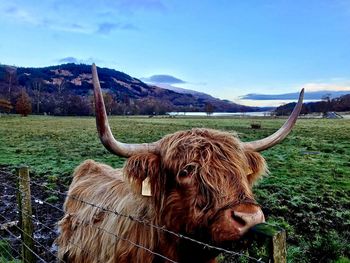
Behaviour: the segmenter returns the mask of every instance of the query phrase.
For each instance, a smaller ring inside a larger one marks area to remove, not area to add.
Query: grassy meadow
[[[301,119],[287,139],[281,144],[263,153],[269,166],[270,174],[259,181],[254,190],[258,201],[262,206],[268,222],[286,228],[288,239],[288,262],[350,262],[350,120]],[[39,180],[44,180],[52,184],[69,184],[74,167],[86,159],[94,159],[120,168],[123,164],[124,160],[111,154],[103,147],[98,138],[94,119],[89,117],[57,117],[35,116],[23,118],[16,116],[1,116],[0,121],[0,165],[16,166],[20,164],[30,165],[34,177]],[[271,134],[283,124],[284,119],[242,118],[194,118],[186,117],[182,118],[112,117],[110,123],[115,136],[122,141],[133,143],[154,141],[169,133],[194,127],[207,127],[237,133],[241,140],[246,141],[262,138]],[[257,131],[250,128],[251,123],[260,123],[262,128]]]

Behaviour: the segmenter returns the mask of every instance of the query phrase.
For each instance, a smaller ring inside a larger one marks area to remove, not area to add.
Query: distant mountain
[[[172,85],[161,83],[156,83],[155,85],[164,89],[175,91],[175,92],[183,94],[189,94],[201,99],[208,101],[214,101],[218,100],[218,99],[206,93],[193,90],[176,87]],[[232,103],[231,101],[227,100],[221,100],[224,102]]]
[[[289,93],[272,95],[266,94],[257,94],[253,93],[242,96],[241,99],[260,100],[293,100],[298,98],[299,94],[299,92],[294,92],[296,93]],[[332,90],[314,91],[307,91],[306,89],[304,97],[305,100],[321,100],[323,97],[328,96],[331,98],[334,98],[342,96],[350,93],[350,91],[336,91]]]
[[[189,94],[202,99],[211,100],[216,100],[218,99],[208,94],[201,92],[195,91],[193,90],[176,87],[172,85],[160,83],[157,83],[156,85],[162,88],[173,91],[178,93],[185,94]]]
[[[0,66],[0,97],[10,98],[11,102],[15,103],[20,90],[25,88],[32,100],[34,112],[39,113],[46,113],[58,115],[89,115],[93,113],[92,86],[91,65],[69,63],[55,66],[36,68],[28,68],[20,67],[16,68],[5,66]],[[154,85],[149,85],[122,72],[106,68],[98,68],[98,71],[102,89],[106,94],[106,103],[107,111],[112,114],[161,114],[171,111],[204,111],[209,103],[216,112],[232,112],[255,111],[259,108],[243,106],[229,101],[218,99],[204,93],[165,89]]]
[[[340,112],[345,111],[350,111],[350,94],[346,94],[348,95],[344,95],[337,98],[330,99],[314,102],[304,103],[302,109],[301,114],[305,114],[309,113],[318,112],[325,113],[323,112],[336,111]],[[290,103],[286,104],[276,108],[275,111],[276,115],[289,115],[292,111],[296,103]]]

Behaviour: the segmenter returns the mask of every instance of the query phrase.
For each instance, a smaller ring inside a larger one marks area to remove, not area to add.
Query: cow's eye
[[[188,176],[189,172],[187,169],[184,169],[179,172],[179,177],[184,177]]]
[[[193,165],[189,165],[187,166],[179,172],[179,177],[182,178],[189,176],[193,171],[194,170],[194,166]]]

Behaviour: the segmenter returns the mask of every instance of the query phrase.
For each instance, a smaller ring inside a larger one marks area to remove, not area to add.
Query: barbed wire
[[[125,241],[137,247],[147,251],[148,252],[154,255],[162,258],[168,261],[173,263],[177,263],[177,262],[165,256],[151,250],[128,239],[122,237],[103,228],[97,226],[97,225],[83,221],[82,223],[84,224],[100,230],[110,235],[114,236],[114,237],[123,241]],[[55,208],[64,213],[65,211],[62,209],[58,208],[51,204],[32,195],[32,198],[39,201],[44,203],[50,206]]]
[[[229,250],[219,247],[206,243],[176,232],[169,230],[164,227],[159,226],[151,223],[148,221],[137,218],[130,215],[126,215],[122,213],[108,209],[104,207],[99,206],[89,202],[59,191],[48,188],[51,192],[53,192],[75,200],[91,206],[100,209],[105,212],[109,213],[132,220],[152,228],[168,233],[181,239],[184,239],[200,245],[206,248],[212,249],[228,254],[235,256],[245,257],[251,260],[253,260],[257,262],[262,262],[262,260],[237,252]],[[31,182],[34,184],[43,187],[47,188],[45,185],[41,185],[36,183],[37,182]]]
[[[80,199],[75,196],[70,195],[62,192],[58,190],[51,189],[51,188],[41,183],[38,183],[32,180],[27,180],[30,184],[45,188],[48,192],[57,194],[65,197],[70,198],[103,211],[117,216],[126,218],[132,221],[134,221],[144,225],[167,233],[177,237],[197,244],[203,246],[203,248],[213,249],[220,252],[231,255],[235,257],[243,257],[256,262],[263,262],[261,258],[258,259],[248,255],[219,247],[206,243],[176,232],[169,230],[164,227],[153,224],[148,221],[144,220],[138,218],[105,208],[89,202],[85,200]],[[53,208],[65,213],[63,209],[49,203],[36,198],[37,199]],[[3,172],[11,176],[15,174],[11,173]],[[8,186],[17,190],[17,188],[7,185]],[[170,259],[166,259],[172,262],[175,262]],[[140,248],[147,249],[141,246]],[[136,246],[138,244],[131,244]],[[119,239],[122,237],[118,237]],[[111,234],[115,235],[114,233]]]
[[[55,229],[53,229],[47,226],[41,222],[36,218],[32,215],[31,218],[34,222],[43,226],[43,227],[56,235],[57,234]],[[90,253],[88,250],[84,249],[80,246],[70,241],[67,243],[69,243],[83,251],[83,252]],[[45,251],[49,251],[52,256],[55,258],[56,258],[60,261],[58,262],[65,262],[56,257],[56,255],[50,252],[47,248],[43,246],[39,246],[43,248],[44,248]],[[10,219],[3,217],[5,216],[0,215],[0,216],[8,221],[12,221]],[[21,213],[27,216],[31,216],[23,211],[21,211]],[[22,233],[22,229],[14,225],[18,230]],[[29,238],[34,241],[35,243],[39,243],[31,237]],[[9,188],[16,189],[16,188],[7,185]],[[38,200],[36,197],[31,198],[37,200]],[[12,249],[17,250],[10,245]],[[102,262],[99,260],[97,260],[97,262]],[[39,200],[40,201],[42,202],[44,201]],[[48,204],[50,203],[45,203]],[[1,184],[3,184],[2,182]]]
[[[52,229],[44,224],[38,220],[33,218],[33,220],[37,223],[42,225],[43,227],[56,235],[56,230],[54,229]],[[91,252],[74,243],[70,241],[68,241],[68,243],[76,247],[82,251],[88,254],[90,254],[92,251]],[[65,263],[66,262],[62,260],[57,257],[57,255],[55,255],[53,256],[59,260],[59,262]],[[101,262],[98,258],[97,262]]]
[[[35,238],[31,236],[27,233],[25,232],[19,227],[15,224],[12,226],[15,227],[19,232],[24,234],[27,237],[32,240],[35,244],[37,246],[44,249],[45,251],[47,250],[46,247],[41,244],[36,240],[35,239]],[[9,219],[0,214],[0,217],[6,220],[7,220]],[[55,257],[57,256],[51,253],[53,252],[48,251],[53,257]],[[4,230],[8,230],[9,232],[9,230],[5,228]],[[27,214],[26,214],[27,216],[29,215]]]
[[[22,242],[20,243],[24,246],[39,259],[43,262],[47,262],[43,259],[35,252],[24,243]],[[18,237],[12,233],[12,232],[5,228],[3,230],[5,231],[11,236],[17,240],[21,240],[20,237]]]
[[[99,227],[96,225],[86,222],[80,222],[86,225],[88,225],[99,230],[103,231],[108,234],[111,235],[120,240],[125,241],[129,243],[134,246],[144,250],[154,255],[162,258],[172,263],[179,263],[159,253],[155,252],[148,248],[136,243],[135,242],[117,235],[103,228]],[[57,207],[32,195],[31,194],[31,198],[38,201],[46,204],[64,213],[64,210]],[[52,229],[39,222],[39,223],[43,225],[52,232],[56,231]],[[8,187],[13,189],[16,190],[16,188],[12,186],[7,185]],[[32,237],[28,237],[31,238],[35,243],[39,243],[32,238]],[[20,231],[22,230],[16,226],[15,227]],[[29,215],[27,214],[24,212],[25,215]],[[6,218],[0,215],[2,217],[6,219]],[[21,192],[21,191],[17,189],[17,190]],[[55,254],[54,257],[56,257]],[[0,183],[3,184],[5,183]]]
[[[0,239],[4,241],[5,243],[5,244],[1,246],[1,249],[9,254],[6,254],[11,257],[13,258],[11,259],[15,259],[12,254],[12,251],[17,251],[16,248],[13,247],[9,241],[8,238],[0,236]],[[8,246],[13,250],[9,250],[5,247]],[[1,255],[6,258],[7,258],[6,255]]]
[[[47,226],[43,223],[38,220],[38,219],[34,217],[34,215],[31,216],[23,211],[21,211],[21,213],[27,216],[30,216],[32,221],[43,226],[43,227],[56,235],[57,235],[56,230],[51,228]],[[31,237],[30,237],[34,242],[44,249],[44,251],[49,251],[49,252],[54,258],[56,258],[58,257],[54,254],[45,247],[40,244],[35,240]],[[90,252],[85,249],[84,249],[78,245],[73,243],[74,242],[69,241],[69,243],[83,251],[87,253],[89,253]],[[19,189],[9,185],[2,182],[0,183],[10,188],[21,192]],[[38,202],[35,202],[38,199],[32,196],[31,196],[34,202],[35,204]],[[11,221],[10,219],[3,217],[5,216],[0,215],[3,218],[7,220],[5,221]],[[22,229],[18,228],[20,227],[14,226],[19,230],[22,234]],[[14,251],[16,251],[16,249],[14,248],[9,244]],[[65,262],[59,259],[58,258],[59,262]],[[57,209],[57,207],[53,206],[51,207],[53,207]],[[50,205],[49,203],[45,202],[45,203]],[[100,262],[100,260],[97,260],[97,262]],[[9,231],[10,230],[6,231],[9,232]],[[36,230],[39,231],[41,230]]]

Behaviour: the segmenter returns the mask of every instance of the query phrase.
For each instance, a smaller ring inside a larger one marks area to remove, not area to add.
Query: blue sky
[[[304,87],[309,91],[325,89],[332,90],[350,90],[350,0],[310,0],[306,1],[288,0],[215,0],[189,1],[173,0],[13,0],[0,2],[0,63],[21,66],[45,66],[68,62],[87,63],[95,62],[99,65],[117,69],[138,78],[160,79],[164,83],[169,75],[169,84],[180,87],[205,92],[217,97],[238,101],[238,97],[250,93],[277,94],[295,92]]]

